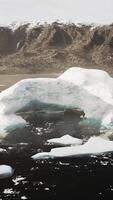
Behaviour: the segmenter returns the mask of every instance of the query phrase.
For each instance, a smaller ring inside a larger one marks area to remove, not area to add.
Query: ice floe
[[[113,151],[113,141],[111,141],[104,139],[103,138],[94,136],[95,137],[92,137],[85,143],[81,145],[66,147],[54,148],[49,152],[44,152],[36,154],[32,156],[32,159],[37,160],[47,159],[52,158],[67,157],[82,156],[94,154],[95,155]]]
[[[2,179],[9,178],[13,175],[14,171],[12,167],[8,165],[0,165],[0,179]]]
[[[77,138],[75,138],[69,135],[65,135],[59,138],[55,138],[47,140],[47,142],[58,145],[66,145],[64,146],[69,145],[78,145],[82,144],[82,140]]]

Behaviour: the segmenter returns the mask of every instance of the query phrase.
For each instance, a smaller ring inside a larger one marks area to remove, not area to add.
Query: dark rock
[[[59,72],[63,71],[72,66],[78,66],[90,68],[96,68],[104,70],[108,72],[113,76],[113,50],[112,52],[113,43],[112,39],[113,35],[113,25],[110,25],[94,27],[82,24],[78,26],[73,23],[69,24],[55,22],[51,24],[46,23],[43,25],[38,24],[31,28],[29,23],[22,25],[15,30],[11,30],[11,28],[5,27],[0,27],[0,73],[8,73],[10,70],[10,73],[27,73],[50,72]]]
[[[13,34],[11,30],[12,29],[10,29],[6,27],[0,27],[0,53],[1,55],[5,55],[10,54],[14,52],[14,41]]]

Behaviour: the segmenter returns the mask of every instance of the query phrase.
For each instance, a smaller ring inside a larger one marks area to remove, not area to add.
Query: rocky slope
[[[33,26],[30,24],[24,24],[17,27],[0,27],[0,73],[29,73],[52,72],[61,72],[68,68],[72,66],[80,66],[90,68],[97,68],[103,69],[113,75],[113,24],[109,25],[99,26],[67,24],[63,24],[55,22],[51,24],[46,24],[41,25],[37,23]]]

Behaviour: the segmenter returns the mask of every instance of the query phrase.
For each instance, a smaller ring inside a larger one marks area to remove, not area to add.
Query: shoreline
[[[5,89],[6,89],[14,84],[19,81],[23,79],[34,78],[55,78],[59,76],[61,74],[59,73],[41,73],[39,74],[14,74],[10,75],[6,74],[0,74],[0,91],[4,90]]]

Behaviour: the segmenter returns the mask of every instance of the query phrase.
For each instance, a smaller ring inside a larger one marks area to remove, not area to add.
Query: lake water
[[[19,81],[23,79],[32,78],[41,78],[39,77],[44,78],[55,78],[59,76],[59,74],[55,73],[50,73],[52,74],[48,73],[49,74],[45,73],[47,74],[21,74],[11,75],[7,75],[1,74],[0,77],[0,91],[2,91],[2,90],[7,88]]]

